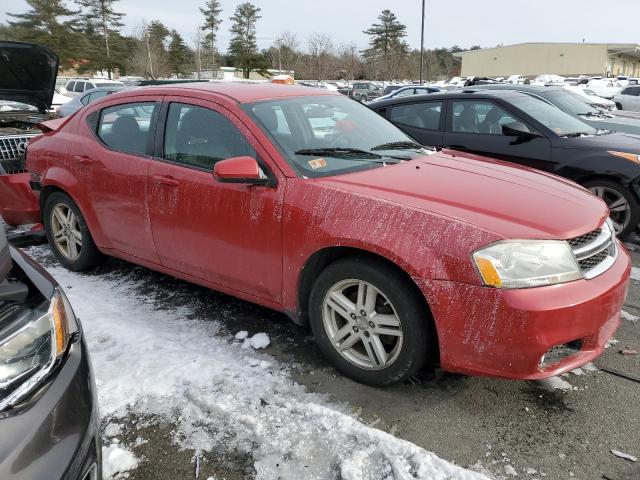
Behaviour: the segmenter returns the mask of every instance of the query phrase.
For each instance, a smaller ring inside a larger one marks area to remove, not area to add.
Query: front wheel
[[[327,358],[339,371],[359,382],[375,386],[383,386],[398,382],[416,373],[434,353],[434,336],[430,317],[424,303],[406,278],[396,269],[382,261],[365,257],[355,257],[338,260],[330,265],[318,276],[310,295],[310,316],[312,329],[319,347]]]
[[[610,211],[610,217],[613,223],[616,233],[620,238],[624,238],[634,231],[640,220],[640,206],[630,191],[614,181],[604,180],[593,180],[583,185],[606,203]]]

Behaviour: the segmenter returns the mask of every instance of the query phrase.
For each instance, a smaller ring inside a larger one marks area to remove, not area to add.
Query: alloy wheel
[[[82,245],[82,234],[80,230],[80,224],[77,216],[69,206],[63,203],[59,203],[52,209],[51,218],[51,226],[53,241],[62,255],[69,260],[74,261],[80,256]]]
[[[334,284],[328,291],[323,302],[323,324],[329,340],[338,353],[353,365],[367,370],[381,370],[393,364],[397,359],[402,348],[403,332],[399,315],[387,298],[377,287],[365,281],[354,279],[347,279]]]
[[[593,186],[588,188],[589,190],[604,201],[610,209],[610,217],[613,223],[616,233],[619,234],[627,227],[631,217],[631,206],[625,197],[619,192],[614,189],[604,186]]]

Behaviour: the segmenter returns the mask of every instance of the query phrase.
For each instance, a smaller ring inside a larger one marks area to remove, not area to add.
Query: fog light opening
[[[582,339],[577,339],[572,341],[571,341],[564,344],[555,346],[548,350],[542,357],[540,361],[540,367],[544,368],[557,363],[579,352],[582,347]]]

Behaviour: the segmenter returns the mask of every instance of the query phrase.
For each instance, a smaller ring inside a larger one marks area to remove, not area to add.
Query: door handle
[[[89,166],[95,163],[95,160],[91,159],[89,156],[85,155],[75,155],[74,157],[77,161],[83,165],[88,166]]]
[[[177,180],[169,176],[157,175],[153,175],[153,179],[156,184],[175,187],[179,186],[180,182]]]

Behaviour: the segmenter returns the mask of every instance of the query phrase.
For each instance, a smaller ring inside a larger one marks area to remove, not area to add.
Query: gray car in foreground
[[[101,480],[101,452],[98,407],[91,367],[80,324],[62,290],[52,277],[30,258],[7,244],[4,229],[0,224],[0,480]]]

